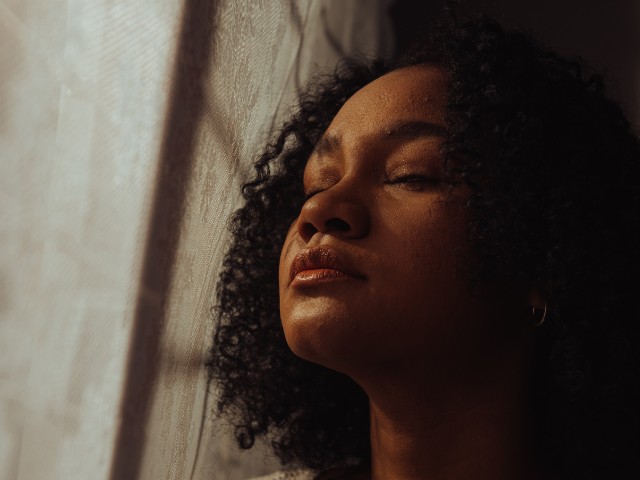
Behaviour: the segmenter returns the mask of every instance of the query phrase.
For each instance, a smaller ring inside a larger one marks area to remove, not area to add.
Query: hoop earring
[[[547,311],[547,303],[545,300],[544,310],[542,318],[538,321],[534,322],[534,327],[539,327],[543,324],[546,317]],[[535,307],[532,306],[532,316],[536,317],[535,316]]]

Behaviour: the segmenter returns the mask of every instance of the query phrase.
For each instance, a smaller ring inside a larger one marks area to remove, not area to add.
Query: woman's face
[[[281,253],[279,274],[280,312],[286,339],[293,352],[303,358],[356,377],[371,371],[394,373],[410,365],[437,365],[437,369],[468,365],[498,349],[507,332],[505,319],[527,301],[504,295],[504,290],[486,287],[473,295],[468,289],[469,251],[466,231],[468,218],[464,203],[470,192],[466,184],[454,187],[450,198],[445,198],[448,185],[442,182],[442,156],[438,151],[444,139],[448,79],[446,71],[436,66],[416,66],[389,72],[358,91],[341,108],[306,164],[303,178],[305,193],[317,192],[303,204],[299,215],[289,229]],[[293,263],[302,271],[291,281]],[[352,275],[336,274],[336,269]]]

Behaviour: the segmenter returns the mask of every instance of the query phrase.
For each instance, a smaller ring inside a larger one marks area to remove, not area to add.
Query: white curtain
[[[119,404],[146,233],[173,64],[176,36],[180,26],[181,3],[150,0],[123,2],[100,0],[12,0],[0,2],[0,476],[3,480],[78,479],[108,479],[118,423]]]
[[[241,479],[278,468],[261,452],[237,453],[223,423],[211,417],[203,360],[210,341],[214,284],[227,241],[226,220],[240,203],[239,188],[266,139],[291,106],[297,90],[315,70],[331,68],[341,55],[387,53],[392,48],[386,13],[391,0],[223,0],[218,1],[6,0],[0,2],[0,480],[89,479]]]

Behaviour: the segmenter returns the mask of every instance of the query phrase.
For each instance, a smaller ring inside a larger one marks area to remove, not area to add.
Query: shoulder
[[[315,476],[313,470],[303,469],[297,469],[293,470],[284,470],[280,471],[264,476],[254,478],[249,480],[313,480]]]

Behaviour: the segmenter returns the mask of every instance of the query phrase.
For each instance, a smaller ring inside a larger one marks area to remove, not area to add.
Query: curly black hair
[[[466,206],[470,213],[469,233],[477,260],[471,267],[475,284],[491,277],[530,281],[543,286],[548,304],[547,320],[536,332],[535,371],[532,379],[538,462],[543,469],[568,479],[622,478],[636,466],[639,451],[639,353],[640,141],[618,105],[605,96],[603,79],[579,59],[566,59],[540,45],[524,31],[508,31],[484,15],[470,19],[443,21],[410,52],[395,60],[344,60],[333,74],[317,77],[300,97],[299,106],[255,164],[255,176],[241,188],[247,203],[233,214],[230,225],[233,238],[225,256],[217,290],[217,324],[208,367],[216,388],[218,413],[231,418],[240,447],[250,448],[258,436],[267,436],[281,462],[322,471],[338,466],[367,463],[370,459],[368,403],[365,393],[349,377],[296,357],[286,344],[279,314],[278,267],[281,246],[304,201],[301,175],[313,148],[345,101],[369,82],[394,69],[419,64],[439,64],[450,73],[447,124],[449,132],[443,151],[458,176],[473,189]]]

